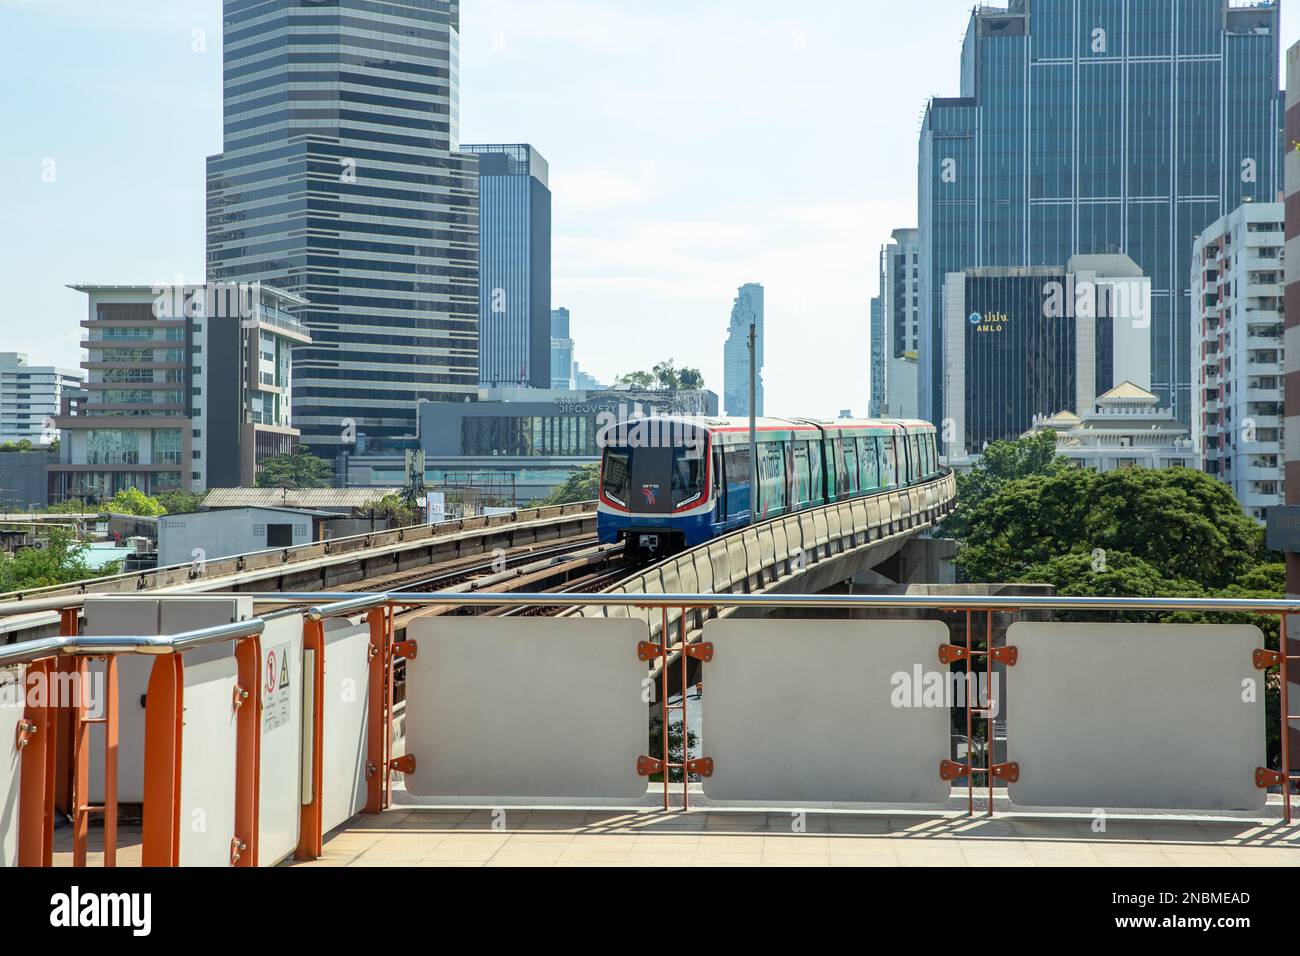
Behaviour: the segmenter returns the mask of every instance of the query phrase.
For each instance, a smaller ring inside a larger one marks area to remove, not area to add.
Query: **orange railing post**
[[[257,867],[259,858],[258,835],[260,819],[260,750],[264,694],[262,684],[262,671],[261,644],[259,637],[253,636],[237,642],[235,652],[237,671],[236,708],[237,706],[236,823],[235,843],[232,847],[232,865],[244,867]]]
[[[55,789],[55,806],[71,818],[75,810],[72,793],[73,770],[74,714],[71,705],[51,702],[53,708],[52,727],[54,762],[52,769]],[[61,609],[60,636],[69,637],[79,635],[80,609],[76,607]],[[59,658],[52,665],[52,674],[69,675],[76,671],[76,660]],[[51,687],[67,685],[68,681],[51,682]]]
[[[144,789],[142,865],[152,867],[170,867],[179,865],[180,787],[183,704],[183,662],[180,654],[168,654],[155,658],[147,689],[145,723]]]
[[[312,689],[311,714],[312,723],[310,773],[308,781],[310,788],[310,801],[301,808],[299,841],[295,855],[297,859],[309,860],[318,858],[323,851],[322,810],[322,781],[324,702],[324,657],[325,647],[323,622],[304,619],[304,658],[310,652],[313,657],[312,673],[303,677],[310,680],[310,684],[304,684],[304,693],[309,685]]]
[[[52,865],[54,810],[55,711],[49,698],[53,684],[54,660],[44,660],[29,666],[22,686],[27,695],[23,723],[18,732],[21,743],[19,801],[18,865],[28,867],[48,867]]]
[[[391,703],[386,696],[391,650],[390,618],[386,606],[372,608],[367,615],[370,631],[369,688],[367,734],[367,799],[365,813],[380,813],[386,805],[386,795],[389,770],[387,759],[389,708]]]

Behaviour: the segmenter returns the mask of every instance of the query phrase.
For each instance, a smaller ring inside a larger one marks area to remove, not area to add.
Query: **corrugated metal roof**
[[[305,508],[310,509],[344,509],[361,508],[386,495],[400,493],[401,487],[386,488],[352,488],[338,489],[328,488],[306,489],[256,488],[215,488],[208,491],[202,502],[202,508],[257,507]]]

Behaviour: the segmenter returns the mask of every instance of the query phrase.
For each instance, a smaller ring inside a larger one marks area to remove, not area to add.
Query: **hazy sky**
[[[460,128],[463,142],[532,142],[550,162],[554,217],[553,305],[570,307],[578,362],[603,381],[664,358],[700,367],[710,388],[722,392],[722,347],[735,288],[751,280],[766,286],[766,411],[775,415],[832,415],[843,407],[865,415],[869,396],[869,299],[877,292],[877,252],[894,227],[915,225],[917,131],[926,97],[958,93],[958,58],[971,0],[658,0],[653,4],[583,0],[463,0]],[[85,297],[64,287],[71,282],[137,283],[203,279],[204,158],[221,148],[220,3],[216,0],[0,0],[0,279],[0,350],[29,352],[33,362],[77,367]],[[1300,38],[1300,16],[1295,2],[1283,4],[1283,45]]]

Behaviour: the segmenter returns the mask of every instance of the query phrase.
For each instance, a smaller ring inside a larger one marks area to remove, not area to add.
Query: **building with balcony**
[[[1285,250],[1285,209],[1283,203],[1246,203],[1208,226],[1194,242],[1190,281],[1191,299],[1193,398],[1192,437],[1200,467],[1230,485],[1247,513],[1263,522],[1266,509],[1284,501],[1284,376],[1283,289]]]
[[[102,500],[130,487],[151,495],[170,490],[201,491],[212,485],[251,485],[263,459],[289,451],[300,441],[292,422],[292,348],[312,341],[306,330],[289,311],[307,305],[301,297],[256,283],[200,286],[72,285],[88,297],[88,318],[82,321],[87,379],[79,394],[70,390],[53,422],[62,434],[58,461],[49,467],[51,502],[75,498]]]
[[[179,309],[155,287],[120,285],[73,285],[88,297],[88,316],[80,323],[84,331],[81,344],[87,358],[81,363],[87,374],[83,398],[74,411],[67,400],[54,421],[61,434],[59,460],[48,468],[51,503],[74,498],[101,500],[132,487],[147,494],[204,487],[204,456],[195,454],[194,433],[203,427],[199,387],[192,384],[190,361],[203,320],[187,316],[182,302]]]
[[[0,352],[0,442],[30,441],[32,445],[48,445],[58,437],[52,421],[60,409],[65,390],[79,390],[84,376],[82,372],[50,366],[32,366],[24,353]]]
[[[270,457],[291,453],[301,442],[300,431],[292,421],[294,348],[312,344],[311,335],[294,315],[309,304],[302,296],[258,284],[247,289],[248,315],[229,317],[211,315],[197,338],[193,366],[195,385],[202,390],[197,403],[203,410],[204,426],[196,428],[195,449],[203,452],[206,487],[252,486],[263,462]]]

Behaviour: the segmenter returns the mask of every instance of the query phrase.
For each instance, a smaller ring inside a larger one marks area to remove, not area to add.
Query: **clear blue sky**
[[[893,227],[915,225],[916,147],[920,113],[928,96],[958,93],[958,54],[971,0],[808,0],[660,0],[653,4],[583,0],[464,0],[462,31],[461,128],[463,142],[531,142],[549,159],[554,197],[554,305],[571,308],[579,363],[603,380],[667,357],[702,368],[709,386],[722,392],[722,345],[736,286],[752,280],[767,286],[766,402],[769,414],[831,414],[844,407],[865,415],[868,396],[868,302],[877,289],[877,252]],[[202,281],[204,251],[204,158],[221,147],[220,3],[216,0],[0,0],[0,279],[0,350],[30,352],[33,361],[77,367],[84,296],[64,288],[70,282]],[[1283,4],[1283,44],[1300,39],[1300,14],[1295,2]],[[51,159],[55,181],[42,181]]]

